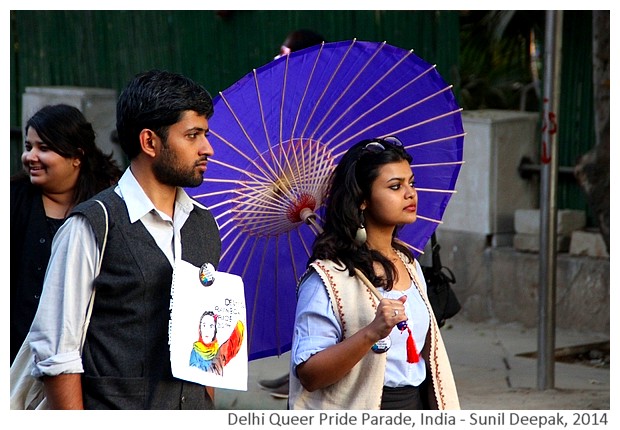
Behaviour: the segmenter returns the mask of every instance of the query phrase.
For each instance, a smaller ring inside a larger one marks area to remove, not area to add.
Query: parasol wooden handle
[[[383,298],[379,291],[376,288],[368,279],[359,269],[355,268],[356,275],[357,275],[371,292],[376,296],[379,301]]]

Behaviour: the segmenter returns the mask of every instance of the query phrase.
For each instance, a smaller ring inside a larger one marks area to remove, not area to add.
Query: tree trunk
[[[610,11],[592,11],[593,25],[593,71],[595,146],[588,152],[582,155],[575,166],[575,175],[581,187],[585,192],[589,204],[598,221],[600,229],[606,244],[608,252],[610,251],[610,32]]]

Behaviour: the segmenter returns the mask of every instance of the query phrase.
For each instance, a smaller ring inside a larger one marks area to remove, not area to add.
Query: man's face
[[[193,111],[186,111],[177,123],[169,127],[167,140],[162,143],[162,149],[153,166],[155,176],[162,184],[181,187],[195,187],[201,184],[207,167],[207,157],[212,156],[214,152],[207,138],[209,128],[206,116],[202,116]]]

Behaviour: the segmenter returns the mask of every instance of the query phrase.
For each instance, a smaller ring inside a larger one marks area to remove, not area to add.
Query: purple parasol
[[[433,66],[408,51],[384,43],[364,42],[353,40],[319,45],[281,57],[250,73],[215,98],[215,114],[210,120],[210,141],[215,151],[202,185],[187,192],[212,210],[220,227],[223,245],[220,270],[240,275],[245,282],[249,332],[249,360],[278,355],[290,350],[296,302],[296,282],[304,272],[316,233],[315,227],[303,221],[309,213],[314,213],[320,225],[327,183],[334,166],[350,146],[362,139],[397,135],[413,157],[412,167],[419,197],[417,222],[401,229],[399,236],[418,256],[438,225],[454,189],[462,161],[464,135],[459,107],[451,90]]]

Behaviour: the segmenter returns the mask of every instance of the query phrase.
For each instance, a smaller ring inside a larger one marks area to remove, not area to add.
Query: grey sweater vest
[[[108,240],[100,273],[94,282],[96,293],[92,316],[82,355],[84,370],[82,381],[84,404],[87,409],[211,409],[214,405],[202,386],[174,378],[171,373],[168,334],[170,291],[173,269],[165,256],[141,222],[131,224],[125,204],[112,187],[76,207],[73,213],[79,213],[85,216],[93,227],[99,247],[105,230],[104,214],[94,199],[100,200],[108,207],[109,219]],[[181,230],[183,260],[199,267],[207,261],[217,267],[222,246],[217,225],[210,211],[195,207]]]

